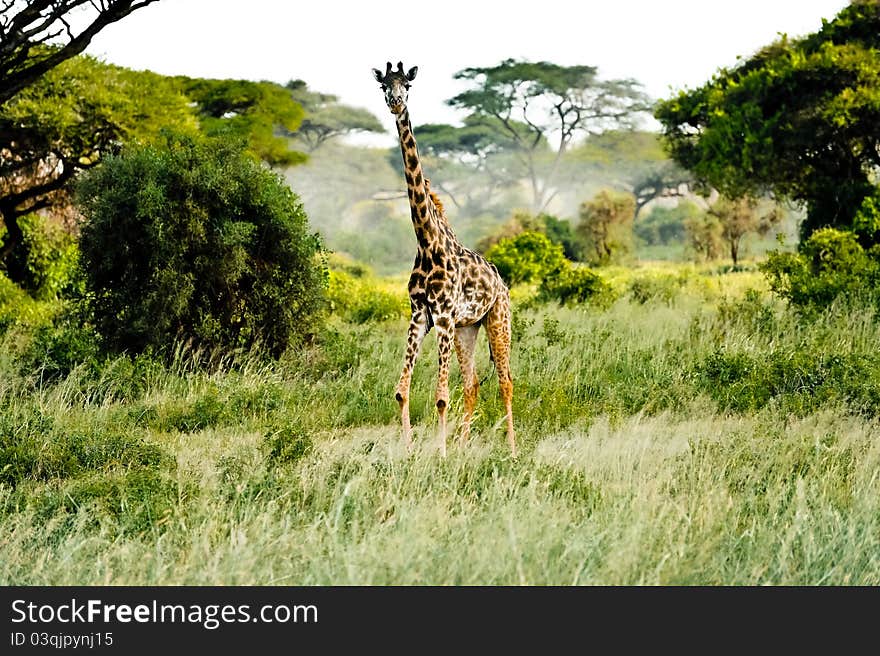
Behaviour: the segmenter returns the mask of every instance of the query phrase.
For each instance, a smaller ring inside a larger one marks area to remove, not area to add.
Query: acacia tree
[[[797,40],[781,38],[735,68],[720,70],[711,80],[698,89],[683,92],[659,104],[655,115],[662,124],[671,155],[683,166],[694,172],[701,180],[729,196],[761,195],[766,191],[804,203],[808,214],[801,226],[802,237],[825,225],[852,229],[853,220],[864,199],[874,193],[880,171],[880,49],[880,0],[858,0],[849,5],[817,32]]]
[[[648,108],[647,98],[633,79],[600,81],[595,67],[582,65],[566,67],[546,62],[531,62],[508,59],[493,67],[464,69],[455,74],[454,78],[472,82],[472,88],[447,101],[451,106],[472,112],[473,123],[486,126],[500,139],[509,143],[524,169],[531,188],[533,210],[540,213],[555,195],[554,185],[563,156],[575,138],[580,134],[601,132],[609,129],[631,126],[638,113]],[[556,143],[555,150],[547,148],[548,143]]]
[[[0,247],[0,266],[11,280],[21,283],[25,280],[26,244],[18,218],[37,211],[50,209],[56,214],[70,209],[69,183],[82,171],[96,166],[108,153],[116,152],[122,144],[130,141],[150,142],[158,138],[163,128],[202,132],[209,135],[222,134],[247,143],[250,154],[272,165],[287,165],[304,160],[304,154],[289,149],[287,140],[277,134],[279,126],[295,130],[304,112],[281,85],[264,82],[170,78],[146,71],[134,71],[104,63],[82,54],[57,66],[0,107],[0,219],[5,229]]]
[[[301,80],[291,80],[286,86],[294,100],[301,104],[305,111],[305,116],[297,129],[288,133],[303,143],[308,152],[313,152],[331,140],[358,132],[377,133],[386,132],[375,115],[363,108],[340,104],[337,96],[309,90],[306,83]]]
[[[307,159],[305,154],[292,149],[284,135],[297,130],[304,116],[304,110],[300,103],[293,100],[285,87],[271,82],[230,79],[212,79],[177,77],[175,81],[181,89],[195,104],[202,132],[209,136],[230,136],[247,142],[249,151],[271,166],[283,167],[302,163]]]
[[[510,151],[514,144],[509,140],[500,138],[497,132],[475,117],[466,117],[463,126],[459,127],[443,124],[424,124],[416,127],[415,132],[421,152],[432,164],[432,185],[446,194],[457,208],[466,214],[475,215],[489,211],[501,191],[514,185],[525,173],[516,160],[510,157]],[[394,164],[399,165],[399,154],[395,151]]]
[[[44,209],[62,210],[70,205],[68,185],[78,172],[95,166],[106,153],[114,151],[125,140],[135,138],[144,140],[157,135],[161,127],[169,124],[196,130],[196,121],[184,96],[179,93],[169,79],[150,72],[136,72],[102,63],[90,57],[80,55],[56,67],[0,107],[0,220],[5,228],[0,249],[0,265],[14,282],[24,281],[27,255],[23,250],[23,234],[19,221],[20,217]]]
[[[580,221],[576,230],[583,239],[588,250],[592,251],[591,262],[598,264],[608,264],[615,254],[625,249],[631,239],[632,224],[635,212],[635,202],[631,194],[602,190],[592,200],[583,202],[580,208]]]
[[[736,199],[730,199],[722,196],[709,208],[708,212],[711,216],[716,218],[720,227],[719,234],[726,246],[734,265],[738,264],[740,249],[743,238],[749,234],[767,235],[773,227],[779,224],[783,217],[779,208],[774,205],[770,209],[762,210],[757,199],[747,196]]]
[[[612,130],[596,135],[591,135],[582,143],[572,149],[569,155],[570,165],[577,168],[579,175],[583,177],[583,166],[589,166],[614,175],[610,181],[614,186],[632,192],[635,198],[635,220],[648,203],[658,198],[682,197],[688,194],[694,185],[694,176],[671,159],[664,150],[659,134],[652,132],[633,130],[626,131]]]
[[[108,25],[158,0],[1,0],[0,5],[0,106],[23,89],[63,62],[83,52],[96,34]],[[84,26],[78,29],[73,26],[84,22]]]

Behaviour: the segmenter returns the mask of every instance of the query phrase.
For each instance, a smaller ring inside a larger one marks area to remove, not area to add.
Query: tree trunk
[[[26,257],[23,252],[24,235],[17,221],[18,216],[13,208],[0,207],[0,215],[7,230],[3,238],[3,243],[0,249],[0,266],[11,281],[20,285],[25,282],[26,270]]]

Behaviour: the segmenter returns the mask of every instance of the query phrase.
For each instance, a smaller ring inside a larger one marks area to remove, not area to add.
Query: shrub
[[[872,245],[880,243],[880,187],[878,187],[873,194],[866,197],[863,201],[853,220],[853,229],[862,245],[867,248]]]
[[[39,326],[34,332],[31,342],[21,359],[21,372],[26,373],[39,372],[40,379],[45,383],[67,376],[77,365],[86,364],[91,368],[92,372],[97,373],[99,369],[99,343],[96,335],[89,327],[81,322],[74,312],[65,311],[52,324]]]
[[[49,299],[57,297],[73,280],[78,253],[75,237],[59,225],[49,223],[40,215],[32,214],[18,218],[18,223],[23,232],[24,250],[27,254],[25,266],[25,279],[22,285],[37,299]]]
[[[799,253],[783,253],[776,251],[770,253],[766,262],[759,267],[765,275],[773,292],[786,299],[795,306],[804,309],[814,309],[826,307],[839,298],[877,298],[877,288],[880,281],[880,263],[874,250],[866,252],[859,243],[855,234],[831,228],[816,230],[803,244]]]
[[[34,408],[21,410],[14,416],[7,415],[0,419],[0,483],[14,487],[25,482],[72,478],[92,472],[99,472],[118,467],[129,469],[159,469],[171,465],[172,459],[157,446],[140,437],[97,427],[86,430],[64,430]]]
[[[495,265],[504,280],[510,285],[539,281],[549,274],[560,269],[565,261],[562,247],[551,242],[546,235],[536,232],[523,232],[511,238],[503,239],[486,251],[486,259]]]
[[[644,304],[650,301],[657,301],[670,304],[680,292],[684,281],[680,276],[665,274],[655,274],[636,277],[629,282],[629,292],[633,300],[640,304]]]
[[[42,302],[36,300],[24,291],[21,287],[10,280],[4,273],[0,270],[0,335],[14,324],[21,324],[33,326],[43,325],[51,322],[52,316],[58,312],[58,302]]]
[[[599,275],[587,267],[574,267],[566,262],[560,269],[546,276],[540,285],[540,296],[545,300],[556,300],[561,305],[572,303],[589,303],[602,307],[607,307],[614,299],[611,286]]]
[[[329,276],[328,300],[331,312],[347,321],[360,324],[372,321],[383,321],[408,317],[410,313],[410,305],[407,295],[401,290],[398,294],[378,287],[379,283],[365,274],[361,277],[356,277],[344,271],[332,270]]]
[[[695,371],[698,383],[707,394],[718,402],[721,409],[742,412],[756,411],[775,400],[783,411],[803,416],[816,410],[829,401],[847,404],[856,409],[874,414],[877,408],[876,386],[880,361],[876,356],[863,353],[829,354],[807,346],[801,346],[796,349],[784,348],[759,354],[725,349],[718,349],[696,364]]]
[[[589,262],[598,265],[607,264],[632,249],[632,229],[635,213],[635,200],[632,194],[603,190],[590,201],[583,202],[579,209],[580,222],[577,227],[577,232],[584,242]]]
[[[634,226],[634,235],[647,245],[664,245],[683,242],[686,236],[685,221],[702,214],[702,210],[695,204],[689,201],[683,201],[672,207],[655,206],[645,218],[639,220]]]
[[[167,134],[164,146],[134,146],[85,175],[78,188],[79,204],[87,220],[81,235],[82,261],[89,312],[107,347],[118,350],[170,352],[175,340],[187,340],[196,347],[224,349],[260,345],[275,356],[311,332],[327,280],[319,238],[309,233],[306,216],[298,199],[276,175],[245,154],[242,144]]]

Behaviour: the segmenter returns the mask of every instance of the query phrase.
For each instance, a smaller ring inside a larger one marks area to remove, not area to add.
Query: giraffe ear
[[[377,82],[382,82],[384,77],[380,70],[373,68],[372,71],[375,78]]]
[[[409,81],[413,81],[415,79],[418,69],[417,65],[413,67],[407,72],[406,76]]]

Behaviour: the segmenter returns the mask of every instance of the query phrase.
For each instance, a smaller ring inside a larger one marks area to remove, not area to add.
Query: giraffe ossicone
[[[410,84],[416,77],[418,66],[405,71],[401,61],[394,69],[389,61],[384,71],[373,69],[374,77],[380,84],[390,111],[395,115],[403,161],[412,222],[416,235],[417,251],[408,286],[412,314],[408,329],[404,366],[394,395],[400,406],[404,442],[408,450],[412,448],[412,432],[409,413],[409,394],[413,368],[423,340],[432,327],[436,327],[439,368],[436,395],[440,452],[445,456],[447,438],[446,415],[449,403],[449,360],[454,346],[459,363],[464,385],[464,413],[461,437],[462,444],[468,440],[479,387],[475,366],[475,346],[480,325],[485,327],[506,413],[507,436],[512,455],[517,456],[512,408],[513,385],[510,373],[511,323],[509,291],[496,268],[476,252],[465,247],[459,242],[447,219],[442,204],[430,188],[430,184],[423,172],[407,106]]]

